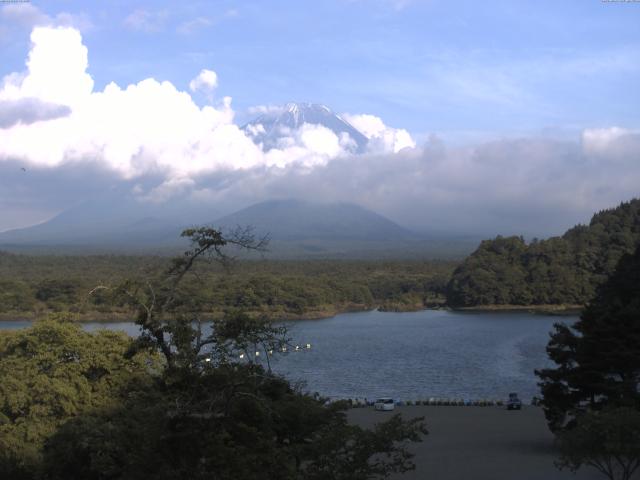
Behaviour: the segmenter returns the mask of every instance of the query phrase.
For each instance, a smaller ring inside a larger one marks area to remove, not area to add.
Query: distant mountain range
[[[176,253],[186,246],[186,241],[178,236],[183,229],[198,224],[209,224],[227,231],[237,226],[252,226],[257,236],[269,235],[270,240],[268,256],[279,258],[354,258],[459,257],[471,252],[478,242],[476,238],[453,238],[415,233],[376,213],[354,204],[344,203],[321,204],[292,199],[264,201],[209,222],[204,210],[190,219],[179,216],[179,212],[163,211],[152,205],[141,205],[133,199],[121,201],[115,205],[104,199],[100,201],[87,202],[66,211],[44,223],[29,227],[0,233],[0,249],[25,252],[46,252],[57,251],[85,253],[116,252]]]
[[[0,233],[0,248],[13,250],[50,249],[107,250],[139,250],[150,246],[154,248],[174,246],[181,230],[179,216],[173,212],[166,212],[161,216],[157,205],[140,203],[131,197],[119,197],[110,195],[81,203],[64,211],[46,222],[28,227]]]
[[[346,149],[354,153],[362,153],[367,149],[368,138],[358,130],[325,105],[306,103],[290,103],[281,108],[276,108],[262,114],[242,127],[246,134],[257,144],[261,145],[264,150],[283,147],[282,140],[291,136],[292,132],[306,124],[319,125],[327,128],[340,137],[346,134],[351,141],[351,146]]]

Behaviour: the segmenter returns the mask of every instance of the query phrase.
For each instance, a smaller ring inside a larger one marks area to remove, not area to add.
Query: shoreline
[[[0,322],[21,321],[35,321],[45,318],[50,315],[69,313],[74,321],[78,323],[123,323],[135,321],[135,313],[113,312],[108,313],[95,311],[79,313],[75,312],[56,312],[48,311],[46,312],[10,312],[0,313]],[[250,315],[257,316],[265,314],[274,320],[281,321],[319,320],[333,317],[340,314],[373,311],[379,308],[375,306],[369,306],[361,308],[352,307],[332,310],[314,310],[300,314],[288,312],[275,313],[271,312],[247,311],[246,313]],[[204,321],[211,321],[224,315],[224,312],[199,312]]]
[[[254,316],[265,315],[276,321],[320,320],[334,317],[341,314],[373,311],[406,313],[430,310],[442,310],[465,313],[516,312],[527,312],[538,314],[564,316],[580,314],[584,306],[576,305],[490,305],[451,308],[445,305],[431,305],[427,306],[414,304],[391,305],[387,304],[372,305],[358,304],[345,305],[321,308],[302,313],[280,312],[248,311],[247,313]],[[10,312],[0,313],[0,322],[19,321],[35,321],[54,314],[69,313],[77,323],[124,323],[134,321],[135,313],[121,312],[103,312],[93,311],[80,313],[76,312],[63,312],[44,311],[40,312]],[[221,317],[224,313],[223,311],[199,313],[208,321]]]
[[[579,315],[584,308],[584,305],[566,304],[520,305],[506,304],[508,305],[481,305],[469,307],[457,307],[449,308],[453,311],[468,312],[527,312],[551,315]]]

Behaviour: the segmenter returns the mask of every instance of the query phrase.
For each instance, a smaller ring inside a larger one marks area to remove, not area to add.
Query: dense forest
[[[447,288],[447,301],[451,306],[460,307],[491,305],[583,305],[593,296],[596,289],[613,271],[618,261],[624,254],[632,252],[640,241],[640,199],[634,199],[615,208],[596,213],[588,225],[577,225],[561,236],[527,243],[522,237],[498,237],[493,240],[486,240],[455,270]]]
[[[190,231],[194,247],[157,274],[138,279],[129,278],[113,291],[113,299],[127,308],[143,333],[135,339],[114,331],[84,332],[68,313],[55,314],[29,328],[0,333],[0,478],[13,480],[202,479],[367,480],[414,469],[409,444],[420,441],[428,433],[422,417],[406,421],[397,414],[367,430],[347,422],[347,402],[333,402],[305,392],[270,370],[269,355],[283,355],[291,344],[286,328],[263,317],[252,317],[238,311],[214,320],[207,331],[201,328],[203,316],[193,310],[193,293],[182,283],[204,272],[205,260],[221,262],[227,259],[221,250],[228,242],[216,230],[204,228]],[[255,248],[252,239],[243,239],[246,248]],[[265,355],[248,356],[260,349]]]
[[[328,316],[343,311],[379,308],[386,310],[413,310],[443,303],[447,282],[456,264],[452,262],[387,261],[298,261],[242,260],[226,269],[216,264],[204,265],[198,274],[185,279],[184,288],[189,290],[194,307],[216,316],[231,308],[275,318],[310,318]],[[143,280],[158,274],[166,267],[166,257],[142,256],[27,256],[0,252],[0,318],[19,318],[37,316],[52,312],[71,311],[80,319],[118,319],[127,316],[128,309],[109,298],[109,289],[92,290],[99,285],[113,287],[128,278]]]

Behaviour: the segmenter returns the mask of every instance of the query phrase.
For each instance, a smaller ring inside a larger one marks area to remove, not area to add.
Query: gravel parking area
[[[542,408],[526,406],[520,411],[507,411],[505,407],[397,406],[394,412],[377,412],[371,407],[349,410],[349,419],[360,426],[370,427],[396,413],[401,413],[406,419],[424,415],[429,433],[423,442],[410,447],[415,454],[416,470],[393,478],[430,480],[552,480],[559,479],[596,480],[605,478],[593,468],[583,467],[576,475],[567,470],[561,472],[553,465],[556,455],[553,446],[553,437],[547,428]]]

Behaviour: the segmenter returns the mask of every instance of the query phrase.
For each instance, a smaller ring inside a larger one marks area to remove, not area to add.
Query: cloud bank
[[[8,128],[18,124],[23,124],[28,125],[35,122],[49,120],[66,116],[71,113],[71,109],[64,105],[59,105],[42,101],[36,98],[27,98],[29,97],[15,100],[4,100],[0,101],[0,129],[4,128]]]
[[[291,135],[278,151],[264,153],[233,123],[234,115],[231,97],[223,97],[215,104],[199,107],[189,94],[170,83],[148,78],[125,87],[110,82],[102,91],[94,91],[94,82],[88,72],[88,53],[77,30],[63,27],[35,27],[31,35],[32,47],[27,60],[25,72],[5,75],[0,92],[0,102],[24,102],[29,99],[71,110],[67,115],[48,114],[49,121],[30,126],[28,122],[11,121],[12,129],[0,133],[0,156],[21,159],[34,166],[53,167],[87,158],[98,159],[127,179],[155,170],[163,171],[168,178],[175,179],[221,169],[244,169],[259,166],[279,165],[283,167],[292,163],[301,163],[308,166],[326,163],[331,158],[341,154],[340,139],[327,129],[309,125]],[[214,70],[204,69],[189,83],[190,90],[211,96],[219,81]]]
[[[380,118],[369,114],[353,115],[346,114],[342,116],[352,125],[366,136],[369,140],[369,150],[372,152],[377,152],[396,153],[405,148],[415,148],[416,144],[407,131],[403,129],[397,129],[386,126]]]
[[[209,103],[200,107],[190,94],[169,82],[148,78],[123,87],[111,82],[101,91],[96,91],[89,69],[89,54],[77,29],[66,27],[34,27],[31,36],[32,45],[24,71],[5,74],[0,90],[0,230],[31,223],[43,219],[101,190],[136,196],[139,201],[160,205],[182,201],[211,206],[221,214],[272,197],[300,197],[320,201],[354,201],[412,227],[442,231],[544,235],[560,232],[577,221],[586,221],[592,212],[640,194],[640,133],[615,126],[584,130],[578,141],[531,138],[495,141],[464,148],[450,148],[435,136],[419,147],[406,130],[389,127],[380,118],[366,114],[343,114],[344,118],[369,137],[369,152],[361,155],[349,154],[349,140],[322,126],[306,124],[283,139],[277,148],[265,152],[254,144],[235,123],[231,97],[213,97],[219,83],[215,70],[204,69],[188,84],[191,91],[205,94]],[[256,107],[255,111],[265,111],[270,107]]]

